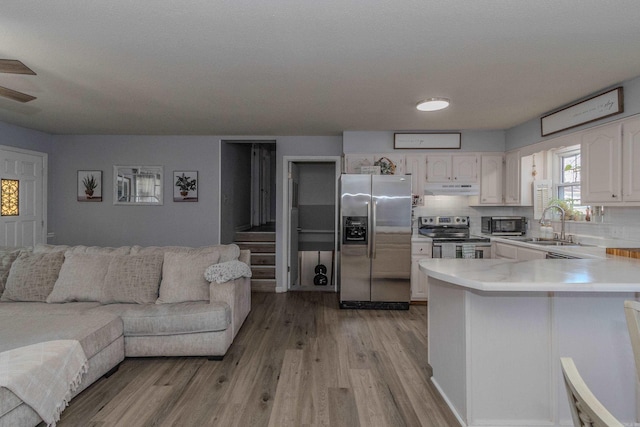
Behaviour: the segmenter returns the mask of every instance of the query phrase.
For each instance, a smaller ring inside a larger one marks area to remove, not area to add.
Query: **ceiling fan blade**
[[[0,59],[0,73],[23,74],[36,75],[36,73],[28,67],[18,60]]]
[[[36,99],[36,97],[20,92],[16,91],[0,86],[0,96],[1,96],[20,102],[25,103]]]

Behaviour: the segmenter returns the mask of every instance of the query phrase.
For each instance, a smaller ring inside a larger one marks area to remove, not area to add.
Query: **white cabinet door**
[[[636,118],[623,122],[623,149],[624,153],[623,168],[623,178],[624,202],[640,202],[640,119]]]
[[[586,131],[581,134],[581,161],[582,167],[581,186],[582,194],[581,199],[583,203],[608,203],[622,201],[621,182],[621,123],[603,126],[593,130]]]
[[[412,194],[418,196],[417,204],[422,206],[424,197],[424,183],[426,179],[426,163],[424,155],[416,154],[412,154],[405,157],[406,173],[411,175],[412,187]]]
[[[366,154],[345,154],[345,173],[354,174],[361,174],[361,166],[373,166],[374,162],[374,156]]]
[[[426,301],[428,298],[428,278],[426,274],[419,269],[419,261],[424,259],[428,257],[418,255],[412,255],[411,274],[411,301]]]
[[[538,250],[520,247],[517,247],[517,260],[522,261],[541,259],[545,259],[547,251],[542,250]]]
[[[478,156],[474,154],[475,155],[453,155],[451,160],[452,180],[456,182],[467,183],[478,183]]]
[[[494,248],[495,249],[494,254],[494,258],[507,259],[517,259],[517,248],[515,245],[511,245],[499,242],[496,242]]]
[[[503,155],[488,154],[486,155],[482,154],[481,157],[481,171],[480,194],[480,204],[503,204]]]
[[[426,158],[426,181],[432,183],[437,183],[450,182],[452,174],[452,160],[451,155],[428,155]]]
[[[505,204],[519,205],[521,203],[520,190],[521,183],[520,162],[520,151],[513,151],[505,154],[505,179],[504,190]]]

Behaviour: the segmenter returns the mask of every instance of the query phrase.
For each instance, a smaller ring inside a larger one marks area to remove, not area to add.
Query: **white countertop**
[[[491,236],[491,242],[500,242],[517,246],[525,247],[538,250],[545,252],[551,252],[582,258],[592,258],[596,259],[605,258],[613,259],[618,257],[606,254],[606,248],[595,246],[584,246],[580,245],[572,246],[552,246],[539,245],[529,242],[523,242],[503,237]]]
[[[432,277],[467,288],[482,291],[523,292],[640,292],[640,263],[636,260],[619,257],[615,259],[551,259],[524,261],[501,259],[426,259],[419,262],[420,270]]]

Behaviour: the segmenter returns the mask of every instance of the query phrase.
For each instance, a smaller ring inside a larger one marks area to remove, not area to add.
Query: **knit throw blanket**
[[[36,412],[48,426],[54,426],[59,421],[61,413],[67,406],[72,394],[77,388],[87,370],[88,362],[80,343],[75,340],[56,340],[25,346],[0,353],[0,387],[5,387],[11,391]]]

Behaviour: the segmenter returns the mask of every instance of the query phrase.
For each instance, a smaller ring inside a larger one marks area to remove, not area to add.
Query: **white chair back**
[[[597,399],[589,389],[581,377],[574,363],[572,358],[565,357],[561,359],[563,375],[567,392],[574,425],[576,427],[622,427],[623,425],[617,420],[609,412]]]
[[[635,361],[636,372],[637,374],[636,378],[640,381],[640,302],[630,300],[624,301],[624,307],[627,325]]]

